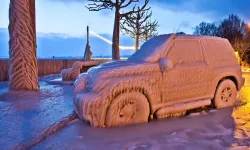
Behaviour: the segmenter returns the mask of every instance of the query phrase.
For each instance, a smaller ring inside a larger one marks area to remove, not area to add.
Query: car
[[[74,105],[75,111],[80,118],[90,123],[91,126],[98,127],[116,127],[131,124],[144,123],[155,118],[164,118],[174,116],[181,116],[185,114],[187,110],[213,105],[217,108],[220,108],[233,106],[236,100],[237,93],[243,85],[245,80],[242,76],[241,66],[238,63],[234,50],[228,40],[220,37],[202,36],[170,34],[165,34],[151,38],[142,45],[141,48],[126,60],[120,61],[111,61],[89,69],[86,73],[80,74],[74,84]]]

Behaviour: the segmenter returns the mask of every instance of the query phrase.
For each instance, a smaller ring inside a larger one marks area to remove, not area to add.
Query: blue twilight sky
[[[82,54],[84,50],[86,40],[85,35],[87,25],[89,25],[91,30],[101,35],[110,40],[113,28],[114,12],[110,10],[104,10],[97,12],[89,12],[85,7],[89,1],[86,0],[36,0],[36,12],[38,47],[38,57],[65,56],[78,56]],[[238,15],[243,19],[248,22],[250,21],[250,0],[150,0],[149,6],[152,8],[153,14],[152,19],[156,19],[159,23],[159,33],[161,34],[175,32],[181,23],[183,23],[179,30],[191,34],[193,33],[193,28],[201,22],[203,21],[212,22],[217,22],[228,16],[230,13],[234,13]],[[0,57],[8,57],[8,35],[7,31],[8,23],[8,14],[9,0],[0,0]],[[92,50],[96,56],[103,55],[111,55],[110,45],[95,37],[91,37]],[[126,36],[121,36],[121,45],[126,46],[133,46],[133,40]],[[134,51],[125,50],[121,50],[123,55],[130,54]],[[145,0],[140,0],[139,6]]]

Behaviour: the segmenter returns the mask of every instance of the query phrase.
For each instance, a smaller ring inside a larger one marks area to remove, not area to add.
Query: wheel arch
[[[234,99],[231,98],[225,102],[219,99],[223,99],[221,98],[220,97],[221,97],[220,92],[222,92],[221,90],[221,86],[219,86],[225,82],[222,81],[231,81],[229,82],[235,85],[235,90],[232,91],[232,95],[235,95],[235,98],[237,97],[237,79],[236,81],[235,77],[231,76],[228,76],[221,78],[218,83],[215,90],[214,94],[214,98],[212,99],[212,103],[215,108],[221,108],[231,106],[235,105],[234,104],[236,99]],[[219,98],[217,94],[218,89],[220,91],[219,93]],[[224,83],[224,87],[225,89],[225,85]],[[230,104],[231,102],[232,104],[232,105]],[[229,105],[228,103],[229,100]]]
[[[151,115],[152,107],[151,109],[152,103],[152,98],[151,94],[150,89],[143,86],[133,86],[135,87],[125,88],[124,88],[120,90],[116,90],[112,95],[113,96],[109,96],[109,105],[112,103],[113,99],[114,99],[119,95],[124,93],[128,93],[134,91],[142,93],[147,99],[148,102],[150,107],[150,113]]]
[[[212,94],[211,97],[213,97],[212,99],[213,99],[219,85],[221,82],[227,79],[228,79],[234,82],[235,85],[237,90],[238,90],[238,86],[239,88],[238,83],[238,82],[236,77],[232,75],[227,75],[229,76],[225,76],[218,78],[216,82],[215,81],[213,87],[212,85],[213,91],[214,92],[210,94]]]
[[[108,102],[108,104],[105,110],[103,121],[105,122],[107,113],[108,110],[110,105],[115,98],[119,95],[125,93],[135,91],[137,91],[143,94],[146,98],[148,102],[150,110],[149,108],[149,119],[151,119],[151,115],[154,113],[153,104],[153,98],[152,93],[153,93],[157,90],[154,90],[148,86],[135,86],[135,85],[133,86],[125,84],[124,83],[123,88],[118,88],[120,86],[117,86],[117,88],[112,88],[113,89],[111,93],[106,99]],[[159,97],[157,97],[155,98],[160,100],[160,94]]]
[[[217,90],[218,85],[224,80],[228,79],[234,82],[235,85],[237,90],[239,90],[238,83],[238,82],[235,76],[226,76],[224,77],[219,80],[217,85],[216,88]]]

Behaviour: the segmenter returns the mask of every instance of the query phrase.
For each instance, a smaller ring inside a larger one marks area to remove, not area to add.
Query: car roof
[[[182,35],[184,34],[177,34],[174,33],[170,34],[171,35],[174,35],[175,37],[175,39],[212,39],[223,40],[227,40],[224,38],[219,37],[215,36],[211,36],[199,35],[192,35],[188,34]],[[168,36],[170,35],[168,34],[164,34],[163,36]]]
[[[228,40],[223,38],[212,36],[208,36],[190,35],[170,34],[162,34],[151,38],[142,45],[140,49],[129,58],[129,60],[143,60],[147,62],[153,62],[157,61],[160,57],[162,57],[166,56],[167,53],[166,48],[167,50],[173,40],[184,39],[188,40],[189,39],[213,39],[219,41],[224,40]],[[141,50],[142,48],[143,50],[143,51]]]

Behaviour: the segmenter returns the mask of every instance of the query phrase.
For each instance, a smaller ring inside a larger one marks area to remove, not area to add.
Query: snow
[[[170,46],[167,44],[165,44],[172,41],[170,40],[176,36],[173,34],[166,34],[164,35],[160,35],[150,39],[144,43],[138,51],[128,58],[128,60],[139,60],[149,62],[155,62],[162,56],[164,51],[167,47],[165,46]]]
[[[204,106],[209,105],[214,97],[214,92],[220,80],[227,76],[233,76],[237,79],[239,89],[243,84],[241,69],[237,62],[230,43],[225,39],[213,37],[182,36],[173,34],[167,34],[154,37],[149,40],[133,55],[127,61],[113,61],[102,64],[98,66],[90,68],[86,74],[78,77],[74,83],[74,102],[75,110],[80,118],[89,122],[91,126],[106,127],[113,127],[106,124],[111,120],[106,118],[111,118],[114,123],[117,118],[121,125],[141,122],[140,118],[137,118],[133,115],[134,119],[128,118],[131,114],[137,114],[141,112],[136,103],[139,96],[142,92],[150,106],[150,119],[153,116],[159,118],[171,116],[179,116],[184,115],[187,110]],[[216,95],[215,100],[216,106],[232,106],[236,97],[236,89],[233,82],[230,80],[230,86],[234,91],[232,95],[232,101],[224,105],[217,105],[220,100],[220,92]],[[121,102],[117,102],[116,112],[113,117],[107,117],[107,113],[113,103],[120,94],[125,98]],[[220,83],[221,91],[227,85],[228,79]],[[213,45],[220,46],[222,52],[216,52]],[[133,92],[135,97],[130,97],[131,101],[125,100],[128,95]],[[141,119],[146,123],[148,119]],[[196,103],[192,102],[195,100],[200,100]],[[74,71],[69,70],[69,73],[73,73]],[[116,117],[119,113],[121,117]],[[128,110],[125,114],[123,111]],[[146,115],[140,114],[142,116]]]
[[[75,95],[78,94],[86,88],[87,78],[88,73],[87,75],[87,73],[83,73],[79,75],[77,79],[74,83],[74,93]]]
[[[61,79],[63,78],[55,78],[57,79],[48,80],[44,80],[46,83],[51,84],[65,85],[73,85],[74,81],[65,81]]]
[[[49,137],[34,148],[35,149],[98,149],[160,149],[190,149],[194,150],[211,149],[220,149],[245,150],[250,148],[250,127],[249,123],[250,117],[250,74],[244,73],[246,79],[246,83],[239,93],[239,99],[235,108],[227,108],[215,110],[211,109],[208,113],[194,112],[198,115],[191,115],[191,117],[173,118],[152,121],[146,124],[141,124],[117,128],[93,128],[84,122],[77,119],[70,122],[68,126]],[[33,138],[41,133],[44,129],[49,127],[53,124],[71,113],[73,109],[72,101],[73,97],[72,86],[66,85],[49,85],[40,80],[41,92],[8,92],[8,82],[0,82],[0,141],[1,149],[6,149],[18,145],[22,142],[29,143]],[[58,78],[58,74],[41,78],[39,79],[49,79]]]
[[[160,68],[162,72],[168,71],[173,68],[173,64],[172,61],[166,58],[160,58],[159,61]]]
[[[9,88],[12,90],[31,90],[38,91],[40,87],[38,81],[37,57],[36,48],[37,48],[36,41],[35,15],[35,3],[33,2],[27,3],[29,2],[25,1],[10,1],[9,10],[9,50],[9,72],[8,70],[9,78]]]
[[[158,64],[145,63],[141,62],[142,63],[130,61],[113,61],[106,63],[102,64],[96,67],[92,67],[87,73],[88,75],[86,80],[80,77],[75,81],[74,85],[76,85],[74,89],[75,93],[74,100],[75,108],[76,112],[80,118],[88,120],[92,120],[90,125],[94,125],[94,118],[91,118],[93,112],[97,118],[97,126],[104,126],[103,119],[105,110],[113,96],[124,88],[124,89],[129,88],[143,88],[147,89],[147,92],[151,92],[155,94],[160,93],[148,90],[149,87],[148,84],[154,84],[161,76],[160,70]],[[81,87],[80,90],[78,85],[82,85],[86,85],[86,90]],[[149,74],[142,78],[141,75],[142,73]],[[148,75],[151,73],[155,73],[155,77]],[[93,105],[95,107],[88,108],[86,107]],[[154,97],[156,102],[158,99]],[[134,83],[134,85],[131,84]]]
[[[73,85],[74,81],[63,81],[60,75],[61,74],[52,74],[50,75],[39,77],[40,81],[42,81],[48,84],[61,85]]]
[[[71,68],[76,61],[83,61],[83,59],[79,58],[74,58],[67,57],[63,58],[38,58],[38,73],[39,77],[51,74],[57,74],[61,72],[63,68]],[[8,75],[9,63],[9,59],[5,58],[0,58],[0,72],[1,70],[0,77],[0,82],[3,81],[8,81],[9,76]],[[91,60],[95,61],[99,61],[103,62],[110,61],[110,58],[94,58]]]
[[[30,92],[24,91],[12,92],[8,91],[8,82],[0,82],[0,141],[1,149],[7,149],[13,147],[22,143],[27,143],[39,133],[54,123],[66,116],[72,113],[73,107],[72,98],[73,100],[73,90],[72,86],[66,85],[50,85],[40,80],[40,84],[41,88],[39,92]],[[58,75],[54,76],[48,76],[47,79],[50,79],[58,77]]]
[[[86,67],[90,67],[98,65],[106,61],[102,60],[97,60],[99,61],[95,60],[96,61],[91,60],[93,61],[77,61],[73,64],[72,68],[63,69],[61,72],[61,74],[62,80],[67,81],[73,81],[80,75],[81,71],[82,68]]]
[[[231,108],[224,109],[221,109],[215,112],[204,115],[195,116],[191,118],[188,117],[158,120],[145,124],[141,124],[117,128],[92,128],[80,120],[70,125],[59,132],[53,135],[33,149],[44,149],[48,148],[53,149],[57,149],[62,147],[65,149],[75,149],[79,148],[95,150],[104,149],[102,150],[117,149],[153,149],[151,150],[160,149],[174,149],[178,150],[187,149],[193,150],[212,149],[218,150],[230,148],[235,148],[231,145],[236,144],[234,138],[234,120],[231,116],[233,109]],[[250,144],[249,141],[244,143]]]

